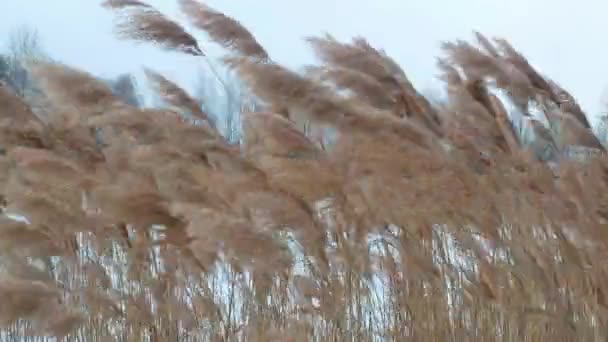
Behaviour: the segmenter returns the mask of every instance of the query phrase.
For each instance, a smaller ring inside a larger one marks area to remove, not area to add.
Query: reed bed
[[[525,341],[556,340],[605,341],[608,337],[608,235],[608,158],[585,113],[567,90],[539,72],[508,41],[475,33],[472,41],[445,42],[438,63],[448,96],[438,105],[420,95],[396,61],[361,37],[341,42],[329,35],[305,38],[318,57],[318,63],[294,71],[279,64],[240,22],[195,0],[178,0],[188,22],[181,25],[140,0],[107,0],[104,6],[116,13],[118,37],[185,53],[203,61],[208,57],[192,32],[196,30],[227,50],[221,62],[236,73],[259,103],[259,110],[240,113],[242,137],[235,142],[222,135],[193,96],[160,73],[146,68],[146,76],[168,106],[161,108],[136,108],[116,97],[107,86],[87,72],[54,62],[33,62],[28,68],[49,101],[44,113],[34,113],[26,102],[5,87],[0,87],[0,185],[4,214],[0,224],[0,336],[3,340],[130,341]]]

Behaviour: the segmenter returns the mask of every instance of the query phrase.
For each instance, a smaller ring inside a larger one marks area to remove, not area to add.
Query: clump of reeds
[[[21,99],[0,87],[0,177],[5,218],[0,223],[0,299],[0,321],[4,334],[31,334],[83,339],[175,341],[268,340],[606,340],[608,316],[607,253],[608,163],[586,117],[572,95],[536,70],[507,41],[476,34],[478,45],[463,41],[446,43],[439,63],[449,96],[441,106],[433,106],[414,87],[396,62],[361,37],[345,43],[328,36],[308,38],[321,63],[298,73],[274,62],[252,34],[235,20],[195,0],[179,1],[193,25],[232,53],[223,60],[239,74],[266,109],[242,115],[243,139],[235,144],[222,137],[190,94],[152,69],[146,73],[169,108],[137,109],[123,102],[92,76],[64,65],[39,62],[31,68],[52,105],[45,117],[36,117]],[[118,26],[121,37],[154,43],[206,59],[194,36],[143,1],[111,1],[106,4],[124,16]],[[581,162],[565,155],[572,147],[597,153]],[[528,127],[536,138],[529,142],[516,127]]]

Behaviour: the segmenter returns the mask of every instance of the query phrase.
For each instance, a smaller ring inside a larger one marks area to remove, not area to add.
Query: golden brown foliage
[[[36,64],[32,70],[52,105],[45,117],[37,118],[23,101],[0,86],[0,189],[5,217],[0,222],[0,334],[66,336],[68,340],[173,341],[260,340],[606,340],[608,316],[606,251],[608,212],[608,161],[584,114],[569,93],[538,72],[506,41],[475,34],[481,49],[465,41],[444,43],[445,55],[438,60],[449,95],[444,104],[434,107],[417,91],[394,60],[359,37],[347,44],[330,37],[308,39],[323,62],[302,75],[269,60],[253,36],[234,20],[193,1],[182,1],[182,6],[213,39],[241,54],[224,59],[269,109],[242,113],[243,140],[231,145],[213,126],[193,124],[172,109],[138,109],[123,103],[90,74],[57,64]],[[136,26],[121,26],[129,37],[199,51],[197,41],[143,2],[122,0],[106,2],[113,9],[126,10]],[[196,101],[177,85],[148,68],[147,74],[169,105],[207,120]],[[515,128],[512,118],[519,110],[537,138],[530,144]],[[569,157],[576,148],[597,153],[580,161]],[[558,154],[554,159],[544,155],[548,148]],[[532,117],[531,106],[540,110],[540,117]]]

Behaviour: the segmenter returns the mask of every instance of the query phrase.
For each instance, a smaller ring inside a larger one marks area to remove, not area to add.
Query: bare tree
[[[595,132],[601,142],[605,147],[608,142],[608,88],[603,91],[600,102],[601,110],[600,114],[598,116],[598,120],[595,126]]]
[[[199,83],[197,85],[196,96],[204,110],[212,116],[216,126],[221,130],[223,134],[229,141],[235,142],[241,139],[240,116],[241,112],[255,111],[259,104],[254,97],[249,91],[236,74],[225,68],[218,68],[212,65],[210,67],[200,71]]]
[[[28,89],[32,87],[25,64],[30,61],[42,59],[48,59],[41,45],[38,32],[36,29],[26,26],[21,26],[11,32],[9,39],[6,55],[4,59],[5,68],[4,77],[5,81],[11,86],[18,95],[23,97]]]
[[[120,75],[116,78],[110,82],[111,87],[113,91],[116,95],[120,97],[127,103],[138,108],[142,102],[137,89],[136,79],[129,73]]]

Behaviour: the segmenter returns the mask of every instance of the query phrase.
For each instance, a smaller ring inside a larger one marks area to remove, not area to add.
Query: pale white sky
[[[419,89],[437,87],[435,61],[441,40],[471,39],[474,28],[490,36],[496,35],[506,38],[529,58],[534,65],[573,92],[591,116],[599,112],[601,96],[608,81],[608,47],[605,43],[605,33],[608,28],[606,17],[608,6],[604,1],[594,0],[569,1],[561,0],[311,0],[304,1],[270,0],[207,0],[207,4],[236,18],[249,28],[275,59],[294,67],[313,61],[311,51],[301,39],[305,36],[329,32],[339,38],[361,35],[367,38],[373,45],[384,49],[399,62]],[[8,33],[12,29],[24,24],[39,29],[46,50],[55,58],[105,77],[111,77],[124,72],[139,71],[143,65],[155,68],[189,88],[194,86],[197,66],[203,63],[196,58],[163,52],[153,47],[118,41],[112,34],[112,14],[100,6],[101,0],[4,0],[0,6],[0,33]],[[181,18],[174,0],[149,0],[150,3],[172,17]],[[205,43],[203,47],[210,55],[219,56],[222,51]],[[195,34],[204,41],[204,33]]]

